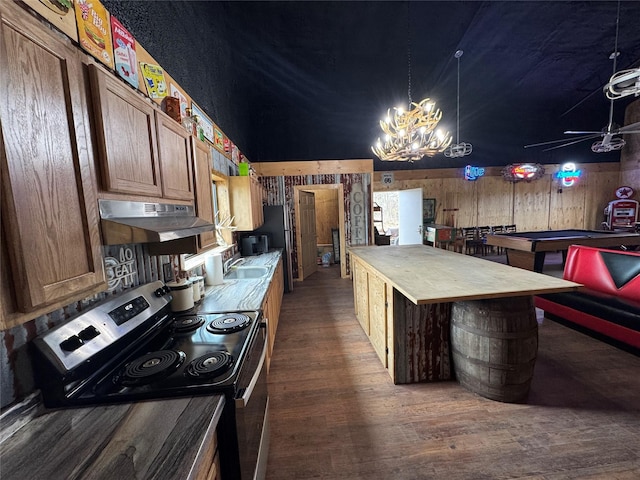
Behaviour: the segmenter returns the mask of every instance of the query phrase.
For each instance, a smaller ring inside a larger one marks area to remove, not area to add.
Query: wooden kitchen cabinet
[[[100,170],[104,189],[108,192],[131,195],[138,195],[175,200],[194,201],[194,190],[190,135],[180,124],[156,108],[151,101],[145,98],[125,84],[110,72],[104,71],[102,67],[91,64],[89,68]]]
[[[194,197],[193,166],[191,151],[191,135],[177,122],[162,112],[156,111],[156,127],[158,138],[158,150],[162,182],[162,197],[168,199],[193,201]]]
[[[354,303],[356,316],[361,326],[366,334],[370,335],[369,310],[368,275],[367,270],[362,263],[356,260],[352,262],[353,289],[354,293]]]
[[[381,276],[354,257],[351,257],[352,262],[354,301],[357,318],[385,368],[389,367],[390,322],[392,318],[388,313],[393,296],[392,289]]]
[[[196,206],[196,213],[198,217],[211,223],[215,224],[211,170],[211,147],[192,136],[192,150],[194,170],[194,178]],[[198,235],[197,239],[198,243],[198,253],[216,246],[217,242],[215,229]]]
[[[257,179],[250,176],[230,176],[229,183],[231,210],[231,214],[235,217],[234,224],[239,231],[251,231],[260,227],[264,223],[263,210],[263,188]]]
[[[276,333],[277,329],[284,291],[283,262],[281,257],[275,270],[262,307],[265,320],[267,327],[268,340],[267,357],[267,370],[270,366],[270,362],[274,346]]]
[[[106,191],[116,193],[162,197],[162,185],[157,140],[155,109],[149,101],[124,84],[110,72],[106,72],[96,65],[89,65],[89,70],[93,103],[98,154],[103,186]]]
[[[202,463],[196,473],[195,480],[221,480],[220,471],[219,452],[218,445],[217,432],[215,432],[212,439],[207,444],[202,457]]]
[[[68,41],[42,25],[14,2],[0,2],[0,162],[2,181],[2,276],[0,328],[4,329],[32,318],[37,314],[46,312],[46,306],[81,298],[106,287],[102,250],[99,235],[95,174],[92,168],[93,157],[81,53]]]

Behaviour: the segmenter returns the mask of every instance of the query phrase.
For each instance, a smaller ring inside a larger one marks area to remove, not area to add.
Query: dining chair
[[[477,228],[479,241],[480,251],[482,255],[486,255],[488,250],[488,246],[486,244],[486,236],[491,233],[491,228],[487,225],[485,226],[481,226]]]
[[[478,250],[478,246],[481,246],[477,231],[477,227],[466,227],[462,228],[464,241],[464,246],[465,254],[470,254],[471,250],[473,250],[473,253],[476,254]]]

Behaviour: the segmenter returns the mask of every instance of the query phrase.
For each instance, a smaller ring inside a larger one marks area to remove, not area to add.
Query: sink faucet
[[[239,265],[245,262],[245,258],[238,258],[236,259],[232,258],[224,262],[224,274],[225,274],[233,267],[237,265]]]

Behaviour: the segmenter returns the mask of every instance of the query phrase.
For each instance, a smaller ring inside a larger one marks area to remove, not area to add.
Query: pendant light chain
[[[401,106],[393,107],[393,115],[388,108],[386,117],[380,120],[380,126],[384,134],[383,139],[379,138],[371,148],[373,153],[383,161],[404,161],[413,162],[443,152],[451,144],[452,138],[451,133],[436,128],[442,117],[442,112],[431,99],[425,98],[417,103],[413,102],[411,91],[411,70],[412,66],[411,49],[411,25],[410,0],[407,0],[407,18],[406,22],[407,48],[408,96],[409,104],[408,108]]]
[[[458,158],[472,154],[472,144],[464,142],[461,143],[459,139],[460,135],[460,59],[463,54],[463,50],[457,50],[454,55],[457,60],[457,91],[456,98],[457,102],[456,111],[456,144],[449,146],[444,152],[444,156],[451,158]]]
[[[410,18],[410,4],[408,0],[407,5],[407,51],[408,73],[408,91],[409,107],[409,111],[411,108],[412,101],[411,88],[411,41]]]
[[[457,134],[456,143],[459,144],[460,122],[459,116],[460,104],[460,58],[462,55],[462,50],[458,50],[455,54],[457,61],[457,128],[456,126]]]

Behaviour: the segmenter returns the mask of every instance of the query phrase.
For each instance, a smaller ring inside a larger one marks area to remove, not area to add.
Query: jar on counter
[[[192,282],[193,288],[193,296],[194,302],[197,302],[204,298],[205,294],[205,276],[192,276],[187,279]]]
[[[171,302],[171,312],[182,312],[190,309],[194,307],[193,287],[192,282],[186,279],[182,279],[173,282],[169,282],[165,285],[170,289],[173,298]]]

